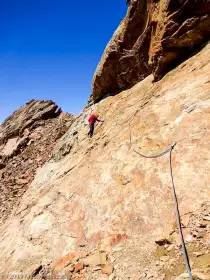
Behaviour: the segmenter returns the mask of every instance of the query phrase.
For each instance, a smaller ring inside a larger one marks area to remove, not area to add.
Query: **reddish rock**
[[[57,269],[57,271],[61,270],[71,264],[72,264],[75,259],[75,253],[69,253],[69,254],[63,257],[57,262],[53,265],[53,269],[56,271]]]
[[[29,136],[30,132],[29,129],[26,128],[23,133],[23,136]]]
[[[104,265],[101,270],[103,274],[110,275],[112,274],[114,270],[113,266],[106,264],[108,265]]]
[[[77,263],[75,266],[75,269],[74,270],[76,273],[81,271],[82,269],[83,271],[84,265],[84,264],[80,262],[81,263]]]
[[[128,237],[126,234],[113,234],[106,238],[103,238],[101,241],[101,249],[106,249],[104,248],[108,249],[109,248],[110,250],[116,246],[121,242],[129,238]]]
[[[67,267],[72,264],[77,260],[84,258],[87,256],[87,253],[82,251],[77,251],[79,252],[73,252],[66,255],[61,258],[53,265],[53,269],[56,270],[61,270],[66,267]],[[78,263],[78,267],[80,267],[82,264],[84,267],[83,263]]]

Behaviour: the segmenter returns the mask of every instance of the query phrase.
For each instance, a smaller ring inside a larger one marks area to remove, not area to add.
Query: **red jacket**
[[[92,124],[93,124],[97,121],[99,121],[99,119],[93,114],[89,117],[88,122]]]

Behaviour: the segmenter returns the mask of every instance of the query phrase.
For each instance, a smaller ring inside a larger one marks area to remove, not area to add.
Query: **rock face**
[[[31,100],[31,101],[21,108],[13,113],[10,117],[6,119],[0,127],[0,144],[1,144],[6,141],[10,138],[13,138],[17,136],[20,136],[26,128],[30,127],[37,121],[53,118],[54,118],[60,115],[61,111],[61,110],[54,102],[50,101],[45,101],[43,100],[39,101],[35,100]]]
[[[4,222],[8,217],[16,204],[18,204],[23,195],[32,181],[33,181],[36,170],[40,167],[50,158],[52,150],[56,142],[68,129],[73,120],[73,116],[62,113],[56,104],[51,101],[37,101],[33,100],[15,112],[7,119],[5,121],[0,128],[1,134],[0,142],[2,143],[0,147],[0,223]]]
[[[136,1],[131,4],[128,10],[127,15],[122,21],[107,46],[95,73],[92,84],[92,96],[94,101],[98,101],[105,96],[130,87],[147,77],[151,72],[151,68],[148,63],[149,58],[148,53],[150,38],[150,30],[146,28],[147,20],[148,22],[147,5],[147,1],[143,0],[144,1]],[[142,38],[139,37],[142,33]]]
[[[168,71],[185,59],[194,52],[196,48],[210,38],[210,2],[205,0],[191,0],[187,1],[177,0],[164,1],[164,0],[153,1],[145,0],[132,0],[130,4],[126,17],[121,23],[108,45],[98,66],[93,79],[92,86],[92,99],[96,102],[107,95],[111,95],[125,89],[129,88],[142,80],[152,72],[156,81]]]
[[[34,275],[38,273],[37,277],[43,278],[56,276],[58,272],[77,279],[152,279],[183,279],[185,271],[175,219],[169,168],[169,155],[154,159],[146,159],[141,157],[132,150],[135,149],[145,155],[158,154],[177,142],[172,155],[173,172],[182,219],[183,229],[195,275],[208,279],[210,258],[210,190],[209,185],[210,163],[209,151],[210,127],[210,59],[210,45],[207,45],[202,51],[166,75],[155,84],[151,75],[130,89],[112,97],[107,98],[82,112],[74,121],[66,134],[59,140],[54,149],[50,160],[38,171],[34,180],[21,199],[19,205],[14,209],[13,214],[0,229],[0,273],[18,273]],[[105,122],[97,124],[94,137],[90,140],[87,136],[88,127],[85,122],[92,110],[97,110]]]

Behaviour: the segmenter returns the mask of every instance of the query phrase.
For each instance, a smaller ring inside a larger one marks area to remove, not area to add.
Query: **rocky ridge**
[[[181,280],[188,279],[185,271],[176,224],[169,171],[169,156],[152,160],[139,157],[133,150],[134,148],[146,155],[156,154],[166,149],[176,141],[177,145],[173,152],[173,169],[184,234],[195,279],[209,280],[210,270],[210,223],[209,184],[210,162],[209,155],[210,101],[209,97],[210,83],[209,77],[210,69],[210,47],[208,43],[202,51],[170,72],[160,81],[153,83],[153,76],[149,76],[129,90],[124,91],[117,95],[108,97],[97,104],[87,107],[72,123],[69,129],[56,144],[48,162],[38,170],[34,180],[24,194],[12,215],[0,228],[0,250],[2,255],[0,259],[0,271],[5,277],[13,275],[28,276],[41,279],[65,277],[75,279],[85,279],[102,280],[106,279],[129,280],[140,279]],[[91,140],[87,136],[87,118],[96,109],[105,122],[97,125],[94,136]]]
[[[32,100],[15,112],[7,119],[3,123],[0,127],[0,140],[1,144],[0,149],[0,219],[1,223],[5,221],[11,213],[13,209],[19,202],[33,180],[37,169],[42,167],[43,165],[50,157],[51,152],[55,144],[68,129],[73,120],[73,116],[61,112],[61,110],[53,101],[38,101]]]
[[[162,0],[155,1],[143,0],[131,0],[126,16],[122,21],[107,46],[95,73],[92,84],[92,99],[95,103],[106,96],[114,94],[131,87],[152,73],[153,73],[155,80],[160,79],[166,73],[192,54],[204,43],[209,40],[210,32],[210,0],[190,0],[184,1],[172,0],[168,1]]]
[[[23,106],[18,110],[13,113],[10,117],[6,119],[0,127],[0,143],[4,143],[6,141],[10,138],[13,138],[21,135],[25,129],[32,126],[36,121],[48,119],[53,118],[55,118],[60,115],[61,111],[61,109],[52,101],[42,101],[32,100],[27,103],[27,104]]]

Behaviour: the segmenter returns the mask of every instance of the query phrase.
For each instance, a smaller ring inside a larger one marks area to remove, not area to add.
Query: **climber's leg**
[[[89,124],[90,128],[88,134],[91,138],[92,137],[94,132],[94,124],[92,123]]]

